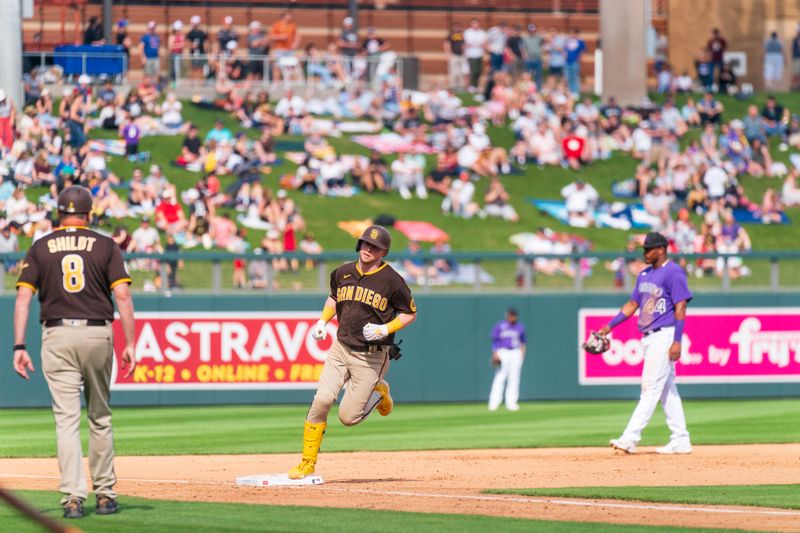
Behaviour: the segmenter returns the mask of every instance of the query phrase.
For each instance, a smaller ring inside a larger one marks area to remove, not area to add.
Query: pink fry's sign
[[[800,382],[800,308],[689,308],[682,345],[683,352],[676,368],[678,383],[745,383]],[[640,335],[636,326],[636,315],[612,331],[610,349],[602,355],[594,355],[584,351],[580,346],[590,332],[598,330],[616,314],[619,309],[580,309],[579,314],[579,383],[583,385],[606,385],[640,383],[644,354]]]

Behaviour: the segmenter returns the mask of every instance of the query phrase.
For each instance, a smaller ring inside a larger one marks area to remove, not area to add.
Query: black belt
[[[659,331],[663,329],[663,327],[660,327],[647,332],[645,332],[643,333],[643,337],[646,337]]]
[[[109,324],[109,321],[104,320],[88,319],[57,319],[53,320],[49,320],[44,322],[43,323],[45,327],[56,327],[66,325],[72,325],[68,322],[72,320],[81,321],[85,321],[85,326],[92,326],[96,327],[101,326],[105,326]]]
[[[377,352],[382,350],[385,345],[365,345],[361,346],[355,345],[351,345],[344,343],[342,343],[353,351],[360,352],[365,352],[372,353]]]

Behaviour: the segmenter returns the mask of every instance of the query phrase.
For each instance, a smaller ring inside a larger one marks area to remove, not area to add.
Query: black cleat
[[[98,496],[96,500],[96,514],[101,515],[109,515],[118,512],[118,505],[116,499],[111,498],[106,496]]]
[[[83,504],[79,499],[73,499],[66,502],[63,506],[64,512],[63,517],[69,519],[76,519],[83,518],[85,515],[84,511]]]

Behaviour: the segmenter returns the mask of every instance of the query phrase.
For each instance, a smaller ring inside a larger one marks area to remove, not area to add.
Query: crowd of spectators
[[[403,91],[395,71],[372,71],[366,62],[363,75],[377,83],[359,87],[341,87],[335,96],[320,98],[304,91],[286,90],[275,102],[262,87],[248,82],[256,76],[284,77],[287,71],[256,70],[266,64],[237,55],[239,36],[229,16],[214,40],[197,37],[201,20],[193,19],[185,37],[182,24],[174,24],[167,47],[174,56],[198,56],[210,51],[226,56],[213,76],[216,98],[181,103],[160,79],[161,41],[154,25],[131,50],[145,58],[146,75],[127,92],[84,76],[61,93],[58,101],[44,88],[17,114],[6,95],[0,93],[0,176],[0,207],[6,214],[0,238],[0,250],[13,250],[20,234],[35,238],[52,229],[51,215],[57,193],[72,182],[86,185],[95,197],[93,220],[109,228],[125,251],[146,253],[199,247],[240,253],[255,250],[272,254],[321,249],[288,191],[325,196],[397,193],[400,201],[435,199],[443,215],[473,220],[494,217],[516,224],[522,198],[512,198],[499,177],[534,173],[549,166],[582,172],[581,177],[561,189],[568,224],[575,227],[594,226],[606,192],[592,185],[591,166],[615,152],[628,153],[639,162],[633,177],[620,176],[617,190],[639,199],[644,209],[639,220],[668,236],[676,252],[715,252],[728,254],[733,277],[749,273],[737,255],[751,248],[749,235],[735,219],[738,212],[764,224],[783,223],[783,206],[800,204],[799,173],[774,160],[768,139],[779,138],[781,150],[800,146],[800,121],[772,95],[763,107],[751,106],[744,117],[730,117],[712,90],[679,106],[668,96],[660,106],[646,100],[637,106],[620,106],[612,96],[603,102],[578,95],[580,55],[586,50],[577,30],[565,35],[499,24],[485,32],[475,20],[463,31],[455,24],[445,42],[452,85],[462,83],[477,94],[486,55],[489,69],[478,105],[466,105],[452,87],[439,86],[425,92]],[[341,135],[342,118],[397,137],[404,146],[395,157],[375,148],[368,156],[338,151],[328,137]],[[276,57],[296,57],[297,30],[289,12],[270,27],[250,25],[246,38],[248,53],[268,52]],[[380,56],[389,46],[371,30],[362,44],[347,18],[335,46],[339,68],[327,71],[334,80],[357,71],[358,58]],[[265,287],[271,272],[296,271],[304,266],[282,258],[234,264],[234,285]],[[139,145],[148,135],[175,135],[183,139],[170,161],[150,161]],[[184,104],[217,110],[220,118],[205,131],[185,119]],[[742,180],[783,179],[758,198],[747,198]],[[405,265],[416,277],[440,278],[452,264],[419,265]],[[715,60],[724,40],[716,33],[707,46],[712,73],[717,81],[726,68]],[[545,259],[534,265],[541,273],[575,275],[574,265]],[[111,148],[134,164],[130,175],[117,175],[107,167]],[[196,174],[195,184],[180,191],[168,175],[177,166]],[[576,250],[569,237],[540,235],[557,254]],[[689,265],[697,275],[720,274],[723,262],[705,260]],[[514,139],[509,150],[492,143],[491,130],[509,127]],[[289,157],[297,167],[266,186],[273,167]],[[90,140],[93,128],[116,134],[118,145]],[[276,138],[289,134],[304,137],[291,149],[278,149]],[[32,203],[26,196],[25,188],[42,185],[48,191]],[[170,261],[166,283],[177,285],[180,262]],[[138,227],[129,234],[116,220],[135,216]],[[636,270],[638,262],[616,262],[610,268]],[[254,247],[247,233],[262,230],[265,237]],[[150,260],[132,262],[132,268],[153,269]],[[692,128],[700,134],[682,142]],[[200,39],[200,53],[188,50]],[[446,250],[443,240],[434,249]]]
[[[509,25],[503,22],[484,30],[478,19],[472,19],[465,30],[459,22],[453,23],[443,45],[447,60],[448,76],[448,86],[456,90],[468,90],[473,93],[480,93],[481,81],[485,73],[486,82],[484,90],[479,96],[488,99],[492,96],[491,82],[499,74],[509,75],[512,81],[526,72],[537,85],[541,87],[546,75],[565,79],[571,94],[577,96],[581,88],[581,59],[587,48],[586,42],[581,38],[579,28],[573,28],[567,33],[554,27],[542,31],[533,22],[524,27],[519,24]],[[488,72],[483,71],[488,62]]]
[[[394,66],[396,55],[391,50],[391,45],[378,34],[374,28],[368,27],[361,35],[355,30],[353,18],[343,18],[336,38],[322,44],[310,42],[301,47],[300,32],[291,12],[286,10],[271,25],[252,19],[245,27],[239,26],[231,15],[224,16],[215,34],[207,32],[212,21],[204,21],[200,15],[193,15],[186,25],[181,19],[171,23],[163,40],[164,30],[156,21],[147,22],[147,32],[135,41],[128,33],[129,22],[124,19],[117,22],[112,42],[123,47],[125,55],[135,59],[133,66],[140,64],[145,74],[155,79],[166,73],[172,81],[179,77],[218,86],[224,79],[236,82],[250,81],[262,85],[264,80],[300,85],[312,81],[323,87],[336,88],[367,82],[379,85],[381,80]],[[98,31],[91,21],[86,29],[85,41],[89,44],[105,44],[101,27]]]

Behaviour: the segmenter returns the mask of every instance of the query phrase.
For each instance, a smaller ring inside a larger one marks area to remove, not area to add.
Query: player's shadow
[[[382,478],[378,479],[372,478],[366,478],[362,479],[338,479],[334,481],[325,481],[325,484],[348,484],[379,483],[398,482],[421,481],[416,479],[394,478]]]
[[[119,506],[117,514],[132,510],[147,511],[155,510],[155,507],[151,505],[135,504],[137,505],[128,504],[124,504]],[[48,516],[57,514],[60,516],[64,509],[60,506],[46,509],[39,509],[39,512]],[[96,507],[92,505],[93,506],[84,506],[84,511],[86,516],[95,515]]]

